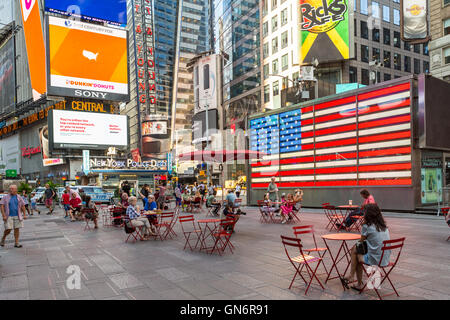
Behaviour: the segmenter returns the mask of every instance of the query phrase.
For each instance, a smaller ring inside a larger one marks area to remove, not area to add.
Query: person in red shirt
[[[64,190],[64,192],[62,196],[62,202],[65,212],[65,218],[68,217],[68,213],[70,209],[70,195],[68,191],[66,190]]]
[[[364,215],[365,210],[365,206],[369,204],[376,204],[374,197],[370,194],[368,190],[364,189],[360,192],[361,197],[364,199],[363,203],[360,208],[355,209],[354,211],[349,214],[342,226],[346,228],[350,227],[355,221],[355,219],[351,217],[356,216]],[[341,224],[337,224],[338,227],[341,227]]]
[[[77,197],[77,194],[73,192],[72,197],[69,202],[70,206],[69,214],[71,218],[71,221],[75,221],[75,219],[74,215],[78,213],[79,216],[81,213],[81,199]]]

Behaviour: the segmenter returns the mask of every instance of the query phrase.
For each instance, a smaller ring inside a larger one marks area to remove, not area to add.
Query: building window
[[[279,1],[275,0],[272,0],[272,4],[271,8],[272,10],[276,8],[277,6],[277,2]]]
[[[285,89],[289,87],[289,79],[288,77],[284,77],[282,80],[282,89]]]
[[[264,43],[263,48],[263,58],[267,58],[269,55],[269,45],[268,43]]]
[[[360,12],[363,14],[367,15],[368,13],[368,0],[360,0]]]
[[[429,62],[427,61],[423,61],[423,72],[425,73],[429,73]]]
[[[263,25],[263,37],[266,37],[267,36],[269,31],[268,22],[265,22]]]
[[[361,45],[361,61],[364,62],[369,62],[369,50],[368,46],[364,45]]]
[[[381,18],[380,17],[380,11],[379,4],[377,2],[373,1],[372,2],[371,11],[372,11],[371,13],[372,17],[376,18],[377,19]]]
[[[264,101],[266,102],[270,102],[270,85],[266,85],[264,88]]]
[[[288,19],[287,8],[281,11],[281,24],[283,27],[286,23],[287,25]]]
[[[380,49],[378,48],[373,48],[372,51],[372,60],[375,61],[380,61]]]
[[[383,62],[383,66],[387,68],[391,68],[391,53],[388,51],[384,51]]]
[[[366,69],[361,69],[361,84],[365,85],[369,85],[369,71]]]
[[[358,58],[358,54],[357,45],[355,42],[354,47],[354,53],[355,57],[354,57],[356,61]]]
[[[380,41],[380,30],[376,28],[375,28],[373,29],[372,30],[372,40],[378,42]]]
[[[446,64],[450,64],[450,47],[446,47],[448,48],[444,48],[444,63]]]
[[[361,37],[361,38],[366,39],[368,39],[368,27],[367,22],[363,21],[360,21]]]
[[[395,25],[399,26],[400,24],[400,11],[397,9],[393,9],[393,21]]]
[[[384,73],[384,81],[387,81],[391,80],[391,74]]]
[[[390,22],[390,7],[388,6],[383,5],[383,20],[387,22]]]
[[[390,45],[390,29],[384,28],[383,29],[383,43],[386,45]]]
[[[414,52],[420,54],[420,44],[414,44]]]
[[[425,43],[423,46],[423,55],[429,56],[427,55],[429,55],[428,43]]]
[[[414,74],[420,74],[420,60],[418,59],[414,59]]]
[[[349,83],[358,83],[358,71],[357,67],[349,67]]]
[[[276,31],[278,27],[278,18],[276,14],[273,18],[272,16],[272,33]]]
[[[394,69],[397,70],[401,70],[401,55],[397,53],[394,53],[394,59],[393,57],[394,63]]]
[[[293,81],[295,82],[299,80],[299,72],[295,72],[292,76]]]
[[[354,35],[356,38],[357,34],[357,21],[358,20],[354,19]]]
[[[276,37],[272,39],[272,54],[276,54],[274,53],[278,52],[278,37]]]
[[[263,68],[264,78],[265,79],[267,79],[268,78],[270,73],[270,69],[269,64],[265,64]]]
[[[281,47],[282,49],[287,47],[288,45],[288,31],[286,31],[282,33],[281,38]]]
[[[404,50],[410,51],[410,44],[408,42],[404,42]]]
[[[444,31],[443,29],[444,33],[444,36],[450,34],[450,18],[449,18],[445,20],[444,19],[443,23]]]
[[[278,95],[279,95],[279,81],[277,81],[273,83],[273,95],[274,97]]]
[[[278,63],[278,59],[274,59],[276,60],[273,60],[272,65],[272,74],[277,75],[279,72]]]
[[[394,31],[394,36],[393,41],[394,43],[394,47],[401,48],[400,32],[396,31]]]
[[[404,71],[407,72],[411,72],[411,57],[407,56],[405,56],[404,59]]]
[[[446,5],[450,4],[450,0],[443,0],[444,6],[448,6]]]
[[[268,1],[270,0],[263,0],[263,16],[266,16],[268,12]]]
[[[394,3],[400,3],[400,0],[393,0]]]
[[[283,55],[281,59],[282,59],[282,71],[284,71],[288,69],[288,64],[289,66],[288,59],[288,54],[284,54],[286,55]]]

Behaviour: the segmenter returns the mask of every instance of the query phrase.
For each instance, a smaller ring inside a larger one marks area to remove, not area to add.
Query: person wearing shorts
[[[66,190],[64,190],[64,192],[62,196],[62,201],[65,212],[65,218],[69,216],[68,211],[69,213],[70,207],[70,193]]]
[[[45,205],[49,210],[48,215],[52,214],[54,209],[53,206],[53,199],[55,195],[55,192],[50,188],[49,184],[46,184],[45,186],[46,190],[44,192],[45,201]]]
[[[71,218],[71,221],[76,221],[75,216],[79,216],[81,213],[81,199],[76,195],[78,194],[74,193],[73,192],[72,197],[70,200],[70,207],[69,214]]]
[[[23,190],[22,193],[22,198],[24,202],[25,208],[28,214],[28,215],[32,215],[34,214],[30,213],[29,205],[29,201],[28,196],[26,190]]]
[[[32,192],[30,201],[31,203],[31,213],[33,216],[34,211],[37,211],[40,216],[40,210],[37,209],[37,199],[35,193],[33,193]]]
[[[23,226],[23,220],[27,218],[25,204],[21,196],[17,194],[17,186],[12,184],[9,188],[9,194],[3,197],[0,203],[0,209],[4,223],[5,230],[2,238],[0,242],[0,246],[4,246],[6,238],[14,229],[15,246],[13,247],[20,248],[23,246],[19,243],[20,230]]]

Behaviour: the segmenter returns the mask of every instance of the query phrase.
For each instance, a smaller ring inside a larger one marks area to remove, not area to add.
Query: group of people
[[[85,195],[84,192],[78,192],[72,189],[68,186],[66,186],[64,192],[63,192],[61,201],[65,212],[65,218],[70,217],[71,221],[83,220],[87,218],[93,220],[95,226],[94,227],[96,230],[98,227],[98,216],[99,210],[89,195]],[[88,213],[83,213],[86,212],[82,209],[90,209]]]

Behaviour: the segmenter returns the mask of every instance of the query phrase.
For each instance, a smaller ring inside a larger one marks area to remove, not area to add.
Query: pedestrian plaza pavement
[[[142,241],[135,243],[126,243],[123,229],[102,226],[97,230],[83,231],[84,222],[71,222],[63,218],[63,212],[59,209],[51,216],[43,214],[29,217],[21,234],[22,248],[14,248],[12,235],[8,238],[6,246],[0,249],[0,300],[21,299],[114,299],[125,300],[132,299],[169,300],[173,299],[226,300],[302,300],[306,299],[335,300],[377,299],[375,293],[370,291],[361,295],[354,291],[344,291],[338,279],[327,281],[324,291],[314,282],[306,297],[304,283],[297,279],[292,290],[287,289],[295,271],[285,255],[279,235],[292,235],[292,225],[270,224],[260,224],[258,208],[244,208],[248,215],[242,216],[231,239],[235,247],[234,254],[227,252],[222,256],[183,250],[184,240],[179,223],[175,227],[178,237],[172,240],[160,241]],[[388,299],[450,299],[450,242],[446,241],[450,231],[442,217],[401,213],[384,213],[393,239],[405,236],[406,240],[400,261],[391,277],[400,294],[400,298],[392,295]],[[325,229],[326,218],[320,209],[302,209],[301,224],[314,224],[319,244],[323,245],[320,235],[331,233]],[[72,290],[65,284],[68,277],[67,268],[72,265],[79,266],[81,273],[81,288]],[[327,255],[326,261],[327,267],[332,263]],[[205,217],[205,214],[195,214],[196,218]],[[324,274],[318,277],[325,282]]]

